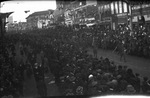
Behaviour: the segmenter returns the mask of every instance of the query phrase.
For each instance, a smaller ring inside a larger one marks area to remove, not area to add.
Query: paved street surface
[[[137,57],[128,55],[126,55],[126,58],[127,62],[120,61],[120,59],[119,54],[118,56],[115,52],[114,54],[111,50],[105,50],[99,49],[98,51],[98,55],[99,59],[102,55],[102,57],[106,57],[115,62],[115,64],[126,65],[130,68],[132,68],[134,73],[139,73],[142,77],[145,76],[149,77],[150,79],[150,59],[146,59],[141,57]],[[93,54],[92,49],[89,48],[88,50],[89,50],[88,52],[89,54]]]

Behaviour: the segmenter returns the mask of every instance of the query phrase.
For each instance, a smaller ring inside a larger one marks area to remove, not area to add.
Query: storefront
[[[132,7],[132,24],[133,28],[138,25],[139,21],[138,23],[138,17],[142,15],[143,16],[144,16],[145,21],[145,25],[147,28],[149,32],[150,30],[150,4],[143,4],[142,7],[139,5]],[[140,11],[141,11],[141,12],[140,13]]]
[[[98,7],[99,19],[99,25],[102,27],[112,29],[112,18],[111,9],[111,5],[109,3],[107,4],[102,5],[102,4]]]
[[[112,17],[107,17],[100,19],[103,20],[99,23],[102,25],[106,28],[111,29],[112,29]]]
[[[120,13],[122,14],[117,14],[118,22],[117,26],[118,25],[121,24],[128,24],[128,14],[126,13]]]
[[[147,23],[149,23],[150,21],[150,4],[143,4],[141,9],[140,5],[138,5],[132,8],[132,22],[135,23],[133,24],[138,23],[138,17],[142,15],[143,16],[144,16],[146,24]],[[140,13],[140,11],[141,11],[141,12]]]
[[[130,12],[129,11],[129,7],[127,3],[125,2],[119,1],[115,1],[110,4],[111,14],[110,16],[112,17],[111,27],[114,31],[118,26],[120,24],[128,24],[128,15]]]

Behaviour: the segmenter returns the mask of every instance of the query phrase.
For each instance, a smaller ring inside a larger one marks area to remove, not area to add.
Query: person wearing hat
[[[149,88],[149,86],[147,82],[148,82],[148,77],[143,77],[142,88],[142,90],[143,94],[147,94],[147,92]]]
[[[126,88],[128,84],[128,82],[120,75],[117,76],[118,82],[117,91],[120,92],[120,91],[124,91]]]
[[[136,91],[132,85],[127,85],[126,92],[127,90],[127,94],[135,94],[136,92]]]
[[[68,89],[65,91],[65,95],[68,96],[73,96],[74,94],[72,89]]]
[[[134,86],[137,93],[140,93],[141,85],[140,74],[136,73],[135,76],[136,76],[135,79],[135,86]]]

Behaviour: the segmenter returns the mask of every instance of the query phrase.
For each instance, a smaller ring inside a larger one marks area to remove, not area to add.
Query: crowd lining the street
[[[27,33],[15,34],[8,34],[5,38],[5,43],[1,44],[0,50],[4,52],[0,56],[1,61],[0,70],[0,97],[5,96],[11,95],[15,97],[18,96],[24,96],[23,92],[23,88],[24,80],[25,75],[30,79],[33,75],[35,79],[37,87],[38,93],[41,96],[47,96],[47,90],[46,85],[44,79],[46,73],[51,72],[55,77],[55,83],[59,88],[62,95],[91,95],[114,94],[149,94],[150,86],[150,81],[147,77],[143,77],[141,82],[140,73],[134,73],[132,69],[128,68],[128,66],[118,65],[111,61],[107,58],[102,57],[98,58],[92,56],[87,53],[87,48],[93,46],[93,36],[97,46],[106,49],[113,49],[117,46],[118,42],[123,42],[124,47],[128,54],[137,54],[141,56],[150,57],[150,40],[149,33],[143,30],[141,33],[140,29],[137,34],[133,31],[132,35],[126,28],[118,30],[118,32],[114,31],[91,28],[92,29],[80,29],[75,31],[71,28],[63,27],[57,27],[53,29],[34,30],[28,31],[24,31]],[[119,33],[122,31],[125,33]],[[93,32],[92,36],[90,33]]]

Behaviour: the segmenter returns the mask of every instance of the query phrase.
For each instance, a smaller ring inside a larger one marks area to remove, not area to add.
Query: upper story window
[[[114,14],[114,3],[112,1],[111,6],[111,14]]]
[[[104,5],[104,9],[103,7],[104,13],[106,11],[107,7],[107,5]]]
[[[118,4],[119,3],[115,2],[115,9],[116,15],[118,12]]]
[[[124,12],[127,12],[127,3],[123,2],[123,8]]]
[[[107,5],[108,10],[110,10],[110,4]]]
[[[104,11],[104,7],[102,5],[101,7],[101,13],[105,12]]]
[[[81,7],[82,3],[81,1],[79,5],[80,5]]]
[[[123,2],[119,1],[119,13],[122,13],[122,3]]]

